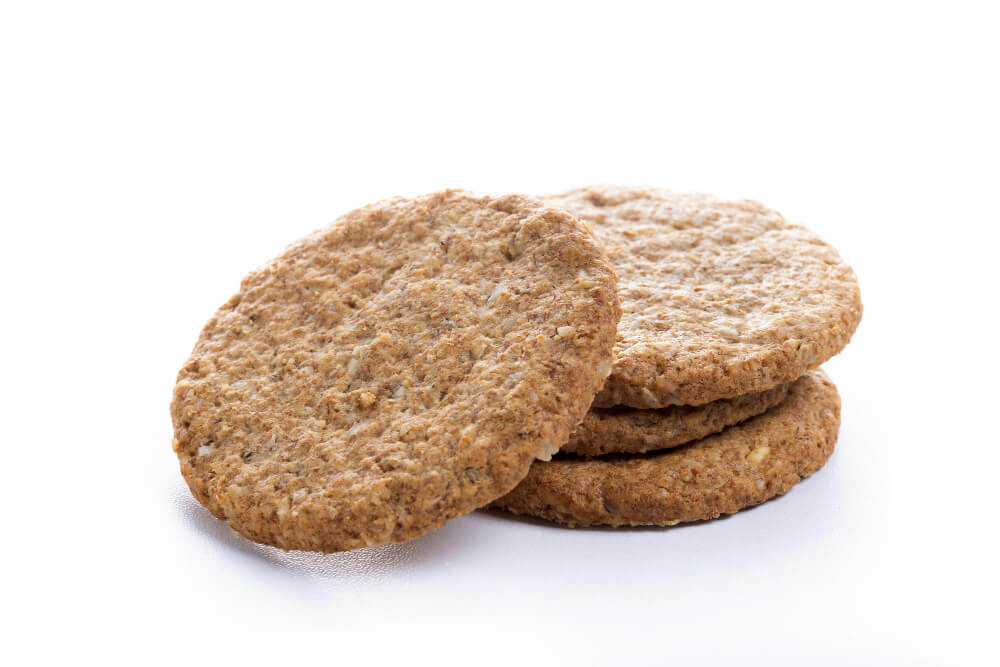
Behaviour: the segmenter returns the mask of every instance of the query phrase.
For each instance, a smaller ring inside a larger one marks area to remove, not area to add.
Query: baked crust
[[[624,313],[619,326],[613,372],[594,402],[595,407],[627,406],[645,408],[699,404],[763,391],[794,380],[842,350],[861,321],[862,306],[855,274],[833,248],[807,229],[787,223],[781,215],[753,201],[723,201],[707,195],[674,193],[665,190],[601,186],[580,189],[545,199],[590,224],[605,245],[617,274]]]
[[[494,503],[493,507],[575,526],[608,525],[612,526],[665,525],[713,518],[746,508],[787,492],[802,479],[819,469],[833,452],[840,423],[840,398],[833,383],[820,371],[811,371],[793,384],[786,399],[766,413],[697,442],[655,454],[612,455],[590,459],[568,456],[534,464],[527,478],[510,493]]]
[[[413,199],[392,199],[351,211],[328,228],[307,236],[242,281],[241,289],[207,323],[189,360],[179,373],[171,409],[180,468],[197,500],[251,540],[283,548],[331,552],[411,539],[508,492],[526,475],[533,459],[550,457],[581,420],[610,369],[615,329],[620,313],[614,274],[590,231],[567,213],[546,207],[536,199],[515,195],[492,197],[449,190]]]

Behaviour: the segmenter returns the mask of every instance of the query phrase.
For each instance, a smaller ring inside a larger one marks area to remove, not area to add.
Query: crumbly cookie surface
[[[727,515],[789,491],[799,481],[820,468],[833,451],[840,423],[840,399],[832,382],[819,370],[808,373],[791,386],[786,399],[768,412],[702,440],[661,453],[651,454],[617,455],[587,459],[568,456],[534,464],[527,478],[492,506],[516,513],[532,515],[573,526],[669,525]]]
[[[391,199],[345,214],[329,228],[309,235],[242,281],[241,289],[210,319],[177,379],[171,410],[181,470],[197,500],[249,539],[283,548],[331,552],[410,539],[487,503],[512,489],[526,474],[534,458],[549,458],[582,418],[609,372],[619,307],[614,274],[589,229],[569,215],[522,196],[489,197],[448,190],[415,199]]]
[[[591,456],[613,453],[639,453],[678,446],[707,436],[762,413],[781,402],[786,396],[790,383],[785,383],[765,391],[729,399],[723,399],[696,406],[674,406],[656,409],[639,409],[620,406],[612,408],[592,408],[570,437],[569,441],[560,448],[560,452]]]
[[[862,306],[855,274],[833,248],[805,228],[787,223],[781,215],[753,201],[722,201],[709,196],[640,188],[590,187],[546,198],[547,203],[567,210],[591,225],[606,246],[617,275],[624,313],[619,326],[615,362],[611,376],[595,400],[594,407],[628,406],[643,408],[698,404],[763,391],[796,378],[830,358],[846,345],[861,319]]]

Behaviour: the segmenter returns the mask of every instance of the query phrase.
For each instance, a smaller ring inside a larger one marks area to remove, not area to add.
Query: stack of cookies
[[[210,319],[177,382],[171,410],[181,471],[198,501],[244,536],[279,548],[336,551],[411,539],[479,507],[489,506],[573,525],[661,525],[717,517],[780,495],[823,464],[833,450],[839,424],[839,396],[818,366],[846,345],[862,315],[855,275],[831,246],[760,205],[649,189],[588,188],[553,197],[486,196],[454,191],[377,203],[344,215],[329,228],[308,236],[244,280],[239,291]]]
[[[533,466],[527,478],[495,506],[572,525],[669,525],[732,513],[783,493],[824,464],[834,448],[839,425],[839,397],[831,381],[816,367],[844,348],[860,321],[862,307],[855,275],[833,248],[802,227],[787,224],[779,214],[751,201],[728,202],[705,196],[641,189],[599,187],[577,190],[546,200],[589,224],[602,241],[616,274],[624,313],[618,327],[612,371],[585,418],[561,450],[569,455]]]

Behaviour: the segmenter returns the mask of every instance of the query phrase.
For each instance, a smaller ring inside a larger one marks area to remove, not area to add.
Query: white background
[[[383,5],[379,4],[171,2],[4,2],[0,7],[0,236],[2,282],[3,614],[5,664],[472,664],[988,664],[1000,658],[995,634],[998,617],[997,481],[1000,446],[996,431],[1000,196],[1000,22],[988,3],[786,4],[476,3]],[[451,186],[492,191],[549,192],[592,183],[645,184],[757,199],[820,232],[858,270],[866,310],[854,342],[826,367],[843,393],[843,422],[838,449],[828,465],[785,497],[724,520],[664,530],[571,530],[477,512],[411,543],[325,556],[262,548],[235,535],[190,498],[172,452],[168,407],[174,378],[208,316],[236,289],[242,276],[301,235],[368,201]]]

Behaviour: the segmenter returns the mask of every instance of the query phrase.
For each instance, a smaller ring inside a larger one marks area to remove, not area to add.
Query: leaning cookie
[[[700,404],[762,391],[793,380],[835,355],[848,343],[861,318],[862,306],[855,274],[834,249],[805,228],[787,223],[780,214],[752,201],[723,201],[707,195],[673,193],[664,190],[602,186],[586,188],[547,198],[548,202],[588,222],[605,244],[617,274],[624,313],[619,326],[615,362],[611,376],[595,400],[594,407],[626,406],[645,408]]]
[[[180,468],[195,498],[249,539],[283,548],[330,552],[411,539],[508,493],[527,473],[533,460],[553,454],[583,417],[609,371],[619,307],[614,275],[592,233],[568,214],[519,195],[495,197],[448,191],[411,199],[392,199],[348,213],[331,227],[308,236],[244,280],[240,290],[210,319],[178,377],[171,409]]]
[[[729,399],[723,399],[697,406],[676,406],[654,409],[639,409],[620,406],[612,408],[592,408],[570,437],[569,442],[560,448],[560,452],[591,456],[613,453],[639,453],[678,446],[710,435],[764,412],[784,399],[791,385],[786,383],[765,391]]]
[[[491,506],[520,514],[527,514],[573,526],[609,525],[613,526],[666,525],[712,518],[736,512],[786,492],[798,482],[821,467],[833,451],[839,429],[840,401],[835,386],[821,371],[811,371],[793,384],[785,400],[764,414],[705,439],[657,454],[617,455],[587,459],[568,456],[534,464],[526,480]]]

